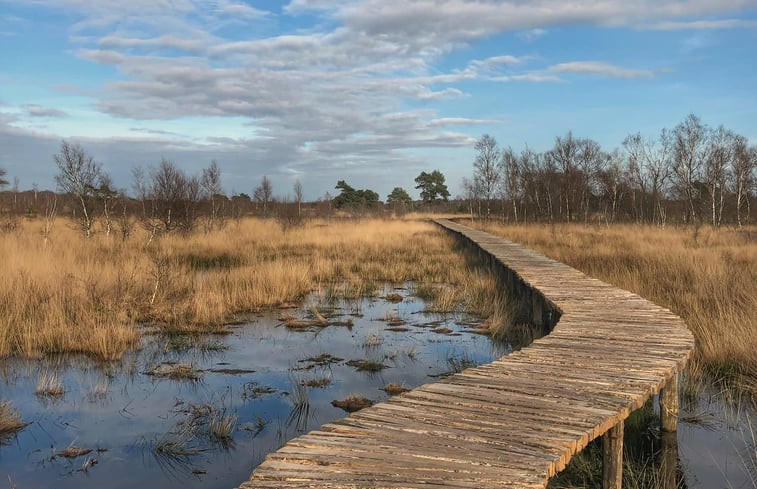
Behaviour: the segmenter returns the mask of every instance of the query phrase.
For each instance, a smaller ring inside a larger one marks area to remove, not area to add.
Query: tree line
[[[60,212],[72,217],[84,236],[89,237],[95,232],[96,224],[105,234],[118,233],[124,240],[130,236],[137,224],[149,231],[150,239],[159,234],[191,231],[200,227],[206,231],[222,227],[231,219],[250,214],[277,218],[286,226],[298,224],[303,220],[304,189],[299,180],[293,183],[292,194],[283,199],[275,197],[272,183],[266,175],[250,194],[240,193],[228,197],[221,186],[221,168],[215,160],[196,175],[190,175],[170,160],[162,159],[157,166],[148,168],[136,167],[132,169],[132,190],[117,188],[104,167],[80,146],[63,140],[59,151],[53,158],[58,171],[55,177],[58,192],[41,192],[35,187],[24,203],[19,201],[18,180],[10,192],[4,192],[12,197],[0,202],[0,224],[3,229],[14,229],[18,215],[36,217],[41,215],[45,222],[45,240],[54,220]],[[329,194],[307,206],[311,215],[326,215],[333,209],[343,209],[352,212],[381,212],[386,207],[393,212],[409,211],[416,204],[405,189],[396,186],[387,197],[385,207],[376,191],[368,189],[356,189],[340,179],[334,189],[341,191],[336,197]],[[450,195],[442,172],[435,170],[429,173],[422,171],[414,181],[421,194],[421,203],[430,204],[448,201]],[[0,190],[9,184],[5,170],[0,167]]]
[[[570,132],[557,138],[552,149],[538,153],[527,147],[518,152],[509,147],[500,147],[494,137],[484,133],[476,142],[472,178],[463,180],[463,189],[470,213],[485,219],[498,218],[512,222],[580,222],[601,221],[609,224],[618,221],[644,223],[665,226],[667,222],[686,223],[709,223],[716,227],[728,222],[742,225],[752,221],[751,210],[754,204],[757,176],[757,147],[749,144],[747,138],[723,127],[711,128],[692,113],[672,129],[663,129],[657,137],[649,138],[638,133],[627,135],[620,148],[606,151],[593,139],[576,137]]]
[[[336,195],[326,194],[315,202],[305,203],[302,183],[295,181],[290,196],[278,199],[267,176],[250,192],[227,196],[221,185],[221,169],[216,160],[193,176],[165,158],[153,167],[132,169],[132,191],[116,187],[107,172],[81,146],[64,141],[55,157],[57,192],[44,191],[18,192],[18,179],[0,201],[0,230],[12,229],[20,215],[44,217],[46,231],[59,213],[72,217],[84,236],[91,236],[96,224],[107,234],[118,233],[126,240],[137,224],[149,231],[150,236],[177,231],[187,232],[199,228],[209,231],[247,214],[277,218],[286,226],[299,224],[307,215],[328,215],[336,209],[354,213],[403,212],[414,209],[468,212],[475,217],[513,222],[635,222],[664,226],[669,223],[751,224],[757,186],[757,148],[744,137],[721,126],[712,129],[693,114],[671,129],[664,129],[653,139],[637,133],[626,136],[619,149],[605,150],[593,139],[576,137],[570,132],[555,139],[554,147],[539,154],[528,147],[518,151],[500,146],[495,138],[485,133],[476,143],[472,178],[462,179],[463,195],[451,201],[445,177],[439,170],[421,172],[414,180],[421,199],[415,202],[403,187],[395,187],[382,202],[378,193],[370,189],[357,189],[340,179],[335,185]],[[6,171],[0,167],[0,191],[9,185]]]

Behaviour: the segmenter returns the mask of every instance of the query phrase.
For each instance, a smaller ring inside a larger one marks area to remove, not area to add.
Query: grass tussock
[[[369,399],[362,396],[353,395],[346,398],[342,400],[335,400],[330,403],[334,406],[341,409],[349,413],[352,413],[373,405],[373,401]]]
[[[383,343],[383,338],[378,335],[372,334],[365,338],[362,342],[362,347],[370,349],[371,348],[375,348],[379,346]]]
[[[410,389],[402,385],[395,383],[390,383],[385,386],[382,390],[384,390],[388,395],[392,396],[404,393],[410,391]]]
[[[355,368],[359,371],[364,371],[368,372],[373,373],[380,371],[388,367],[379,361],[370,359],[362,359],[360,360],[351,360],[345,363],[346,365],[351,366]]]
[[[403,296],[397,293],[390,293],[385,296],[386,301],[392,303],[398,303],[403,301]]]
[[[97,233],[87,240],[64,222],[58,222],[45,240],[42,221],[24,221],[12,232],[0,233],[0,353],[0,357],[14,355],[32,357],[55,352],[82,353],[101,360],[116,359],[139,343],[139,324],[152,324],[171,334],[227,331],[223,325],[249,312],[299,303],[312,290],[328,291],[331,296],[348,298],[376,294],[379,284],[412,282],[428,288],[434,310],[465,311],[489,316],[493,309],[491,297],[495,282],[486,271],[471,271],[463,255],[454,250],[454,239],[427,221],[369,219],[322,222],[316,220],[286,231],[275,221],[249,218],[212,233],[174,234],[152,238],[139,228],[125,241],[113,234]],[[308,321],[324,321],[315,314]]]
[[[71,459],[86,455],[92,452],[92,449],[81,448],[76,446],[72,444],[60,451],[54,454],[53,458],[60,457]]]
[[[289,394],[289,399],[294,409],[309,409],[310,403],[310,396],[307,384],[302,380],[298,379],[296,376],[292,375],[290,379],[291,390]]]
[[[459,373],[469,368],[479,365],[465,352],[459,356],[449,356],[447,359],[447,363],[450,368],[450,373]]]
[[[164,460],[172,460],[185,459],[198,454],[208,449],[207,442],[222,448],[227,448],[233,445],[233,437],[237,423],[237,415],[227,411],[225,407],[218,407],[209,403],[193,404],[180,401],[176,413],[182,417],[171,430],[160,435],[154,442],[153,451],[156,456]]]
[[[16,435],[20,431],[28,425],[24,423],[19,412],[14,408],[10,402],[0,402],[0,445],[4,441]]]
[[[202,372],[194,367],[193,365],[187,364],[161,363],[145,373],[147,375],[174,380],[185,381],[199,381],[202,377]]]
[[[153,450],[156,456],[161,457],[191,457],[203,451],[203,449],[196,443],[198,427],[187,423],[179,426],[177,430],[164,433],[156,441]]]
[[[316,356],[304,359],[298,360],[298,363],[304,363],[309,364],[304,369],[309,369],[318,366],[325,366],[343,361],[343,359],[332,355],[328,353],[323,353]]]
[[[57,398],[61,397],[66,392],[63,384],[56,373],[52,372],[43,372],[40,376],[35,392],[36,395],[40,397]]]
[[[283,313],[280,318],[280,319],[287,328],[295,330],[305,330],[318,327],[323,328],[330,326],[344,326],[351,328],[354,324],[351,318],[344,320],[329,319],[319,312],[316,307],[311,307],[309,313],[309,317],[304,319],[299,319],[288,313]]]
[[[326,387],[331,384],[332,380],[330,376],[321,377],[302,381],[302,385],[306,387],[317,388],[322,388]]]
[[[220,443],[228,443],[232,440],[238,417],[235,413],[228,413],[223,410],[214,410],[209,417],[208,426],[208,434],[211,440]]]
[[[757,329],[754,324],[757,311],[757,231],[754,227],[741,229],[699,227],[662,229],[649,226],[620,225],[609,227],[587,227],[580,225],[529,225],[507,226],[490,224],[483,226],[486,230],[533,248],[602,280],[636,293],[671,310],[683,318],[696,338],[697,348],[690,370],[695,382],[698,374],[707,374],[718,383],[757,398]]]

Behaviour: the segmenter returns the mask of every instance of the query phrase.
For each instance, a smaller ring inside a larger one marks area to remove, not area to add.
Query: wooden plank
[[[509,487],[519,489],[545,488],[549,477],[563,469],[571,457],[591,440],[604,435],[606,441],[605,480],[609,488],[620,482],[623,420],[663,387],[660,405],[669,413],[677,412],[677,395],[672,384],[693,350],[693,338],[683,322],[670,311],[514,243],[450,221],[436,221],[491,257],[493,268],[502,267],[511,286],[523,288],[519,296],[529,298],[528,310],[540,315],[546,305],[561,316],[552,333],[521,350],[493,362],[420,387],[294,439],[266,459],[240,488],[470,488]],[[663,418],[663,431],[672,428],[672,416]]]

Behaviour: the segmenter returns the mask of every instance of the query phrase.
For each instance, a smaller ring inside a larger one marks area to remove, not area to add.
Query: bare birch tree
[[[691,114],[674,129],[674,152],[673,171],[677,188],[680,194],[686,199],[688,206],[688,220],[693,223],[697,218],[697,207],[696,203],[698,198],[696,185],[701,177],[702,163],[704,159],[705,145],[708,131],[697,116]]]
[[[602,151],[600,145],[595,141],[591,139],[579,139],[577,142],[577,165],[581,178],[581,204],[584,216],[584,222],[588,225],[589,216],[590,200],[597,175],[602,168],[606,160],[606,156]]]
[[[629,135],[623,142],[623,146],[627,154],[629,175],[635,185],[634,188],[639,190],[641,194],[636,200],[637,205],[634,206],[638,218],[641,222],[648,220],[660,226],[664,226],[665,212],[662,203],[672,171],[673,140],[670,131],[663,129],[657,139],[646,139],[639,133]]]
[[[215,160],[212,160],[210,166],[202,171],[202,175],[200,183],[203,196],[208,205],[208,211],[205,217],[205,231],[209,232],[213,229],[221,226],[221,214],[222,196],[223,190],[221,186],[221,171],[219,166]]]
[[[271,202],[273,194],[272,187],[271,183],[267,176],[263,176],[260,185],[254,189],[253,195],[253,199],[262,205],[263,215],[265,216],[267,215],[268,207]]]
[[[55,178],[60,190],[70,195],[76,200],[79,212],[78,219],[82,232],[86,237],[90,237],[93,231],[94,219],[93,199],[96,194],[96,185],[103,173],[100,165],[94,161],[93,157],[86,153],[81,146],[62,141],[60,152],[53,157],[60,172]]]
[[[513,213],[513,220],[517,223],[519,219],[518,210],[518,201],[523,188],[521,181],[520,161],[518,156],[514,152],[509,146],[508,148],[502,152],[500,167],[502,171],[502,183],[504,196],[510,201]]]
[[[716,227],[720,226],[722,219],[722,214],[725,200],[726,182],[728,171],[731,167],[734,156],[733,134],[721,126],[710,134],[704,167],[704,182],[706,186],[709,199],[711,219],[711,224]]]
[[[573,136],[570,131],[565,137],[557,137],[553,149],[549,151],[545,154],[545,164],[548,166],[561,173],[558,180],[559,188],[560,209],[568,222],[573,221],[575,214],[576,200],[579,184],[579,173],[577,165],[578,155],[578,142]]]
[[[477,153],[474,162],[474,180],[477,189],[481,191],[486,203],[486,219],[490,219],[491,209],[491,201],[496,191],[500,178],[500,168],[499,168],[501,152],[495,139],[487,134],[485,134],[476,142],[475,149]]]
[[[757,147],[749,147],[746,138],[742,136],[735,136],[733,140],[733,158],[731,163],[732,185],[732,190],[734,194],[736,218],[739,227],[743,227],[742,218],[742,211],[745,206],[749,212],[749,198],[750,192],[755,183],[755,171],[757,168]]]
[[[620,203],[624,195],[624,180],[625,178],[622,157],[617,150],[609,154],[605,153],[606,163],[598,173],[598,180],[602,198],[605,202],[605,207],[603,211],[605,221],[608,225],[615,222]]]
[[[301,217],[302,212],[301,208],[303,200],[303,188],[298,178],[293,185],[293,189],[295,201],[297,205],[298,216]]]

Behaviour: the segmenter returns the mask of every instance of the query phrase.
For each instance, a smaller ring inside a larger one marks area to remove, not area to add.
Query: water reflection
[[[757,488],[757,426],[757,412],[754,405],[746,400],[742,402],[729,402],[723,399],[723,393],[706,389],[694,402],[683,403],[681,411],[681,421],[678,427],[678,453],[688,489],[706,489],[724,487],[735,489],[750,489]]]
[[[293,437],[346,414],[330,403],[356,394],[377,402],[389,397],[382,389],[388,384],[413,387],[473,364],[484,363],[510,352],[510,347],[469,332],[471,318],[425,314],[423,301],[406,296],[404,302],[390,303],[381,298],[331,302],[329,309],[319,310],[328,319],[353,326],[308,327],[292,331],[281,323],[278,313],[261,315],[249,324],[232,327],[233,334],[198,337],[145,335],[139,350],[127,354],[121,361],[102,365],[81,357],[64,355],[36,360],[18,359],[0,361],[0,399],[10,400],[29,425],[0,450],[0,478],[20,487],[88,488],[92,487],[231,488],[244,481],[265,456]],[[54,375],[65,391],[61,396],[37,395],[41,377]],[[65,458],[54,455],[69,446],[93,451]],[[236,422],[226,438],[223,422],[234,416]],[[347,365],[351,360],[368,362],[363,368]],[[305,318],[308,309],[288,311]]]

